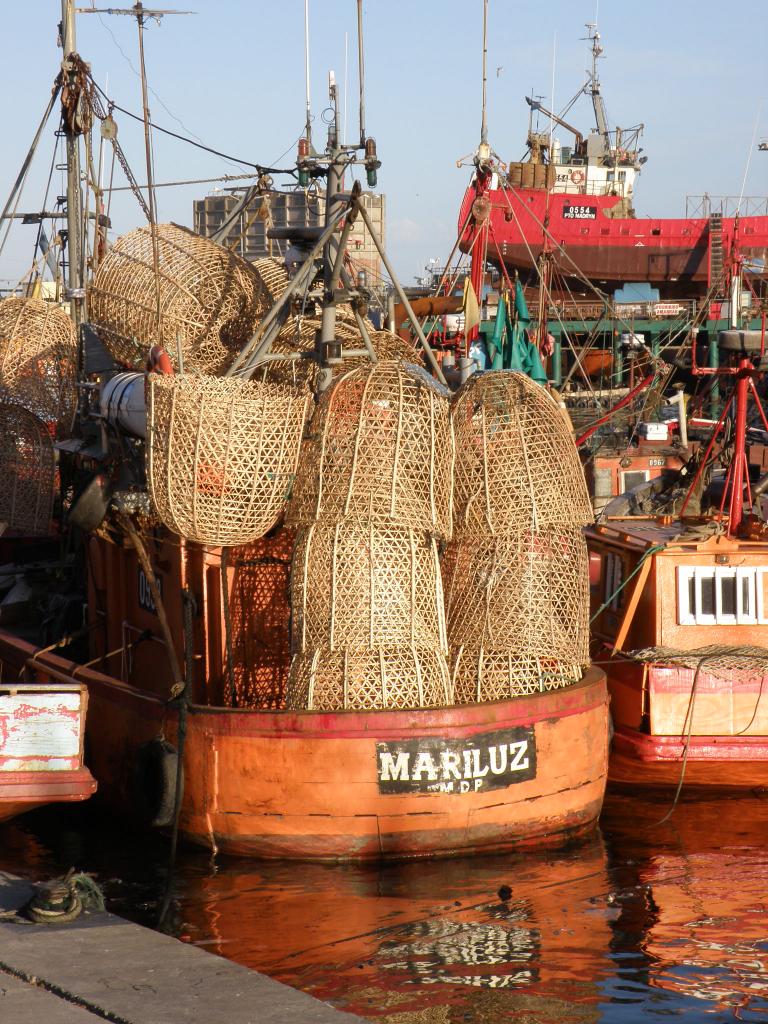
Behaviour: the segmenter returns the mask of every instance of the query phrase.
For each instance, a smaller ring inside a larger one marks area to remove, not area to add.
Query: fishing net
[[[286,702],[287,709],[324,711],[405,709],[442,706],[450,703],[450,684],[445,655],[439,650],[407,645],[371,649],[333,650],[319,648],[295,655],[291,665]]]
[[[632,651],[629,656],[636,660],[643,662],[677,666],[696,671],[727,680],[734,680],[758,677],[768,674],[768,648],[751,645],[732,646],[724,645],[707,645],[693,650],[682,650],[665,647],[654,647]]]
[[[270,292],[250,265],[229,250],[176,224],[156,226],[159,267],[160,323],[158,330],[152,234],[148,225],[120,237],[99,266],[88,294],[90,322],[116,361],[137,369],[143,367],[150,345],[162,343],[176,367],[178,349],[182,354],[185,370],[215,374],[223,372],[253,332],[258,321],[271,305]]]
[[[228,378],[150,375],[148,421],[148,490],[161,521],[172,531],[194,541],[215,546],[231,546],[249,543],[269,532],[282,515],[294,479],[308,396],[280,386]]]
[[[32,413],[18,405],[0,402],[0,522],[21,533],[33,535],[50,533],[56,483],[56,470],[52,437],[45,424]]]
[[[451,532],[453,440],[446,392],[423,369],[389,360],[355,369],[344,375],[322,396],[310,424],[310,439],[302,454],[288,520],[297,525],[318,521],[335,522],[348,517],[382,524],[393,523],[448,536]]]
[[[498,700],[567,684],[578,680],[589,663],[588,584],[588,559],[586,543],[580,529],[570,528],[510,537],[497,537],[473,541],[464,537],[450,546],[446,578],[446,613],[449,645],[453,656],[454,699],[458,703]]]
[[[565,414],[546,390],[521,373],[508,371],[493,371],[472,376],[454,398],[452,412],[457,451],[454,500],[455,527],[479,533],[504,536],[522,531],[586,525],[594,519],[582,469]]]
[[[279,530],[250,544],[232,549],[229,556],[230,608],[234,678],[234,697],[228,702],[238,707],[278,710],[284,707],[286,686],[291,662],[289,584],[294,532],[286,529]]]
[[[347,522],[334,525],[318,524],[300,531],[295,548],[291,589],[293,649],[300,652],[315,648],[337,649],[387,647],[414,644],[447,652],[442,586],[437,546],[435,539],[407,527],[372,524],[365,526]]]
[[[64,428],[70,426],[76,407],[77,342],[73,321],[57,304],[31,298],[10,297],[0,302],[0,397],[24,407],[45,422]]]

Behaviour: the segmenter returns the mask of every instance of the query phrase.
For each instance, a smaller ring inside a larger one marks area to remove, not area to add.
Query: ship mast
[[[604,102],[600,88],[600,83],[597,68],[597,62],[602,56],[604,49],[600,42],[600,36],[595,23],[587,23],[588,39],[592,44],[592,68],[589,73],[589,79],[584,88],[590,91],[597,128],[599,133],[603,139],[606,151],[611,149],[610,143],[608,121]]]
[[[482,302],[482,294],[489,230],[490,205],[487,196],[493,170],[491,148],[488,142],[487,121],[487,36],[488,0],[483,1],[482,82],[482,99],[480,143],[474,157],[476,198],[473,204],[472,211],[475,227],[471,260],[470,281],[478,302]],[[479,337],[479,326],[475,325],[465,332],[464,358],[468,357],[471,343]]]
[[[144,28],[147,19],[154,19],[158,25],[164,16],[170,14],[188,15],[194,12],[166,9],[153,9],[145,8],[141,0],[137,0],[133,7],[125,9],[112,8],[98,9],[94,7],[82,9],[81,13],[89,13],[119,15],[134,17],[137,23],[140,76],[142,92],[143,123],[144,127],[148,214],[152,247],[155,282],[155,308],[157,337],[159,342],[162,338],[162,322],[160,288],[159,246],[158,242],[154,185],[151,134],[151,121],[148,100],[148,88],[144,52]],[[71,8],[72,0],[62,0]]]
[[[81,225],[82,198],[80,175],[80,156],[79,135],[74,117],[62,117],[66,141],[67,190],[67,251],[68,263],[66,297],[70,304],[70,314],[77,330],[83,320],[85,292],[82,276],[82,248]],[[75,10],[73,0],[62,0],[61,40],[63,52],[62,68],[66,78],[68,90],[73,94],[77,91]]]

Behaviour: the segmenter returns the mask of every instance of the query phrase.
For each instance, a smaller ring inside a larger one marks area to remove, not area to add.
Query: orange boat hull
[[[82,767],[71,771],[48,772],[50,771],[3,773],[3,777],[0,781],[0,822],[6,821],[18,815],[53,802],[75,802],[88,799],[96,790],[96,782],[87,768]]]
[[[609,350],[593,349],[584,353],[581,357],[581,363],[585,373],[591,378],[611,371],[613,366],[613,355]]]
[[[686,787],[707,787],[715,789],[738,789],[768,786],[768,739],[765,702],[761,698],[763,682],[760,676],[726,680],[703,669],[698,673],[696,699],[691,709],[694,671],[690,669],[618,659],[608,665],[608,681],[615,727],[609,766],[609,780],[621,786],[677,787],[682,777]]]
[[[234,854],[264,857],[330,860],[400,858],[509,850],[516,847],[554,845],[590,830],[597,821],[607,780],[608,700],[604,674],[595,667],[575,686],[497,703],[411,711],[321,713],[245,710],[191,705],[186,723],[185,781],[180,830],[188,840]],[[153,695],[99,673],[80,668],[77,679],[87,683],[90,697],[88,724],[89,764],[99,782],[99,795],[128,813],[133,806],[131,787],[137,748],[161,734],[176,744],[177,711]],[[36,677],[64,678],[75,666],[48,654],[35,660]],[[23,643],[0,632],[0,659],[25,663],[28,654]]]

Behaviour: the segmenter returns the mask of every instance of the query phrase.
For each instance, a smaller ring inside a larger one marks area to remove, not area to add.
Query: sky
[[[737,18],[729,18],[720,0],[551,0],[546,4],[509,0],[489,0],[488,117],[490,143],[504,161],[523,157],[528,114],[524,96],[533,92],[559,111],[583,83],[588,60],[584,23],[597,20],[606,52],[599,69],[611,127],[646,124],[642,144],[648,159],[635,191],[638,215],[683,216],[687,194],[768,195],[768,152],[757,151],[757,142],[768,137],[768,25],[764,0],[741,0]],[[364,0],[366,133],[375,136],[381,161],[378,189],[387,195],[387,248],[402,282],[411,284],[431,258],[444,263],[455,241],[459,206],[472,169],[456,163],[476,149],[480,132],[482,31],[482,0]],[[150,23],[145,38],[152,121],[244,161],[289,168],[305,119],[304,0],[163,0],[162,5],[196,12]],[[4,129],[0,153],[0,199],[4,205],[46,105],[62,57],[55,40],[61,0],[2,0],[4,56],[0,66]],[[357,136],[356,0],[310,0],[310,84],[316,145],[326,137],[321,113],[327,105],[327,71],[332,68],[342,91],[346,79],[348,136]],[[141,107],[135,20],[124,15],[78,14],[77,43],[96,80],[121,106],[138,113]],[[244,174],[250,169],[161,135],[154,136],[155,179],[160,182]],[[0,256],[0,287],[19,279],[31,263],[36,229],[15,223]],[[158,219],[191,225],[193,200],[228,182],[158,189]],[[41,209],[54,153],[53,120],[28,178],[19,211]],[[139,182],[145,181],[142,127],[117,112],[119,139]],[[114,193],[111,212],[115,235],[141,225],[144,217],[130,193]],[[591,103],[583,97],[569,115],[577,126],[592,127]],[[62,169],[54,169],[49,200],[64,192]],[[117,165],[113,184],[126,184]],[[82,9],[93,5],[92,0],[77,0]]]

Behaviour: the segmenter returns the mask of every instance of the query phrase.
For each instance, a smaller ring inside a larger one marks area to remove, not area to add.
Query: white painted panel
[[[0,695],[0,771],[62,769],[77,768],[79,761],[81,722],[81,698],[79,693],[52,693],[40,694],[21,693]]]

